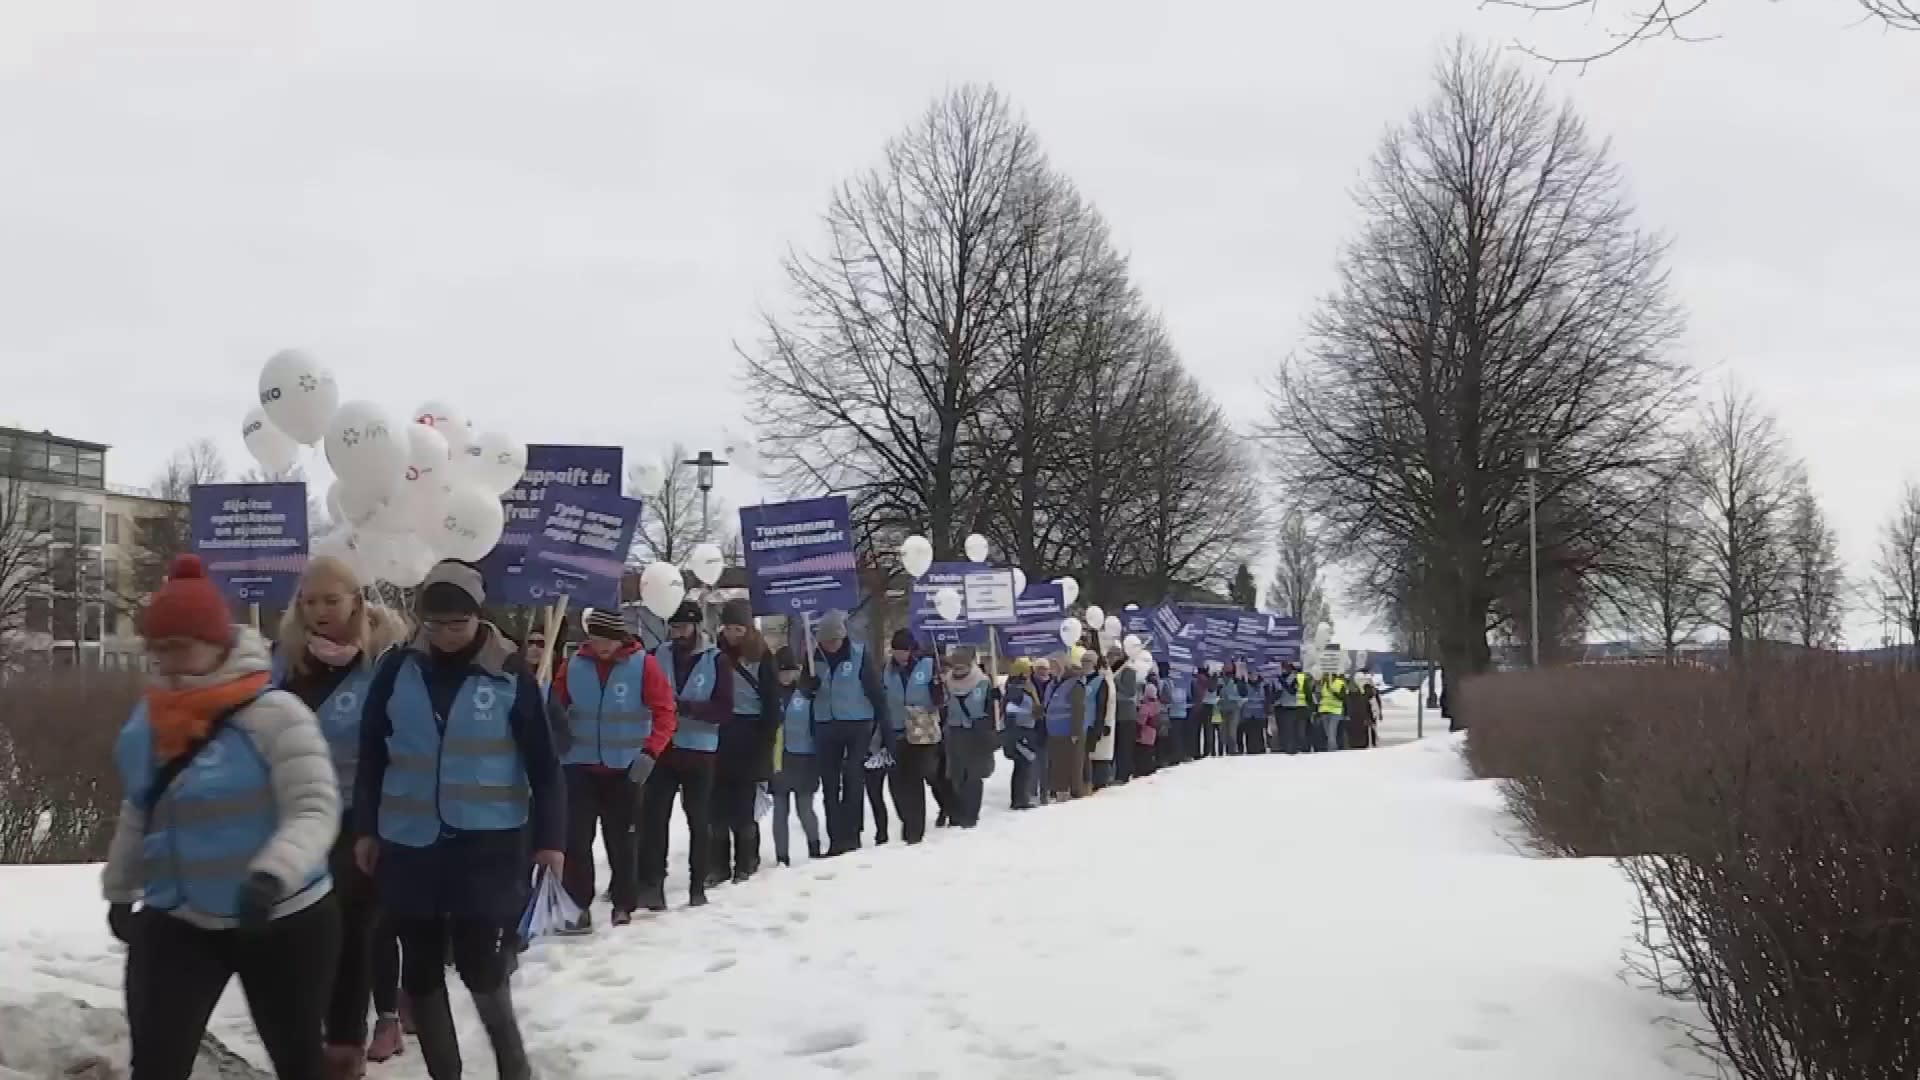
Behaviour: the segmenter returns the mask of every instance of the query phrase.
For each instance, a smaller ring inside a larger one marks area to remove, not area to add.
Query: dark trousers
[[[376,1016],[391,1017],[397,1015],[401,969],[400,950],[396,928],[390,920],[383,915],[377,917],[371,936],[370,947],[371,999]]]
[[[1251,717],[1243,716],[1239,730],[1239,749],[1242,754],[1263,754],[1267,751],[1266,730],[1267,719],[1264,714]]]
[[[1039,804],[1044,780],[1046,765],[1043,753],[1044,741],[1025,730],[1018,730],[1010,738],[1012,770],[1010,785],[1010,807],[1015,810],[1031,808]]]
[[[1144,745],[1136,745],[1132,757],[1134,777],[1146,777],[1151,776],[1156,772],[1159,755],[1157,744],[1152,746]]]
[[[1124,784],[1137,772],[1137,766],[1135,761],[1138,732],[1138,720],[1117,720],[1115,724],[1115,754],[1113,764],[1113,783]]]
[[[1214,707],[1206,703],[1192,706],[1188,719],[1189,733],[1186,757],[1190,761],[1204,756],[1204,747],[1205,733],[1213,727],[1212,722]]]
[[[864,814],[861,801],[866,762],[874,733],[873,721],[837,721],[815,724],[816,757],[820,772],[830,851],[838,853],[859,848],[864,827]]]
[[[758,791],[758,780],[748,772],[731,769],[717,770],[714,782],[709,836],[712,849],[711,872],[715,877],[747,875],[757,871],[759,863],[759,828],[753,812]]]
[[[445,916],[429,919],[410,919],[395,923],[402,950],[401,982],[409,997],[417,1001],[445,990],[445,970],[450,959],[469,992],[477,996],[493,993],[505,984],[509,975],[507,930],[489,921],[463,916]]]
[[[132,1046],[131,1074],[141,1080],[189,1080],[211,1012],[231,979],[239,977],[253,1022],[280,1080],[324,1080],[323,1033],[334,968],[340,953],[340,913],[330,896],[300,912],[274,921],[259,931],[200,929],[162,912],[138,914],[128,952],[124,984]]]
[[[1286,754],[1297,754],[1305,752],[1308,748],[1307,736],[1306,709],[1296,706],[1280,706],[1277,712],[1277,751]]]
[[[949,765],[950,747],[945,739],[934,746],[936,752],[931,775],[928,779],[928,786],[931,791],[941,819],[951,822],[958,803],[956,790],[950,778]]]
[[[863,771],[862,784],[874,818],[876,844],[885,844],[889,838],[889,818],[886,797],[886,792],[889,770],[872,769]]]
[[[917,745],[906,743],[903,737],[897,748],[897,762],[887,773],[895,811],[900,819],[902,839],[910,845],[923,841],[927,828],[926,787],[935,785],[936,799],[943,813],[950,813],[950,785],[940,771],[940,744]]]
[[[1198,757],[1205,758],[1221,755],[1224,751],[1222,736],[1222,725],[1213,723],[1209,721],[1202,726],[1200,737],[1201,743]]]
[[[354,833],[342,827],[330,856],[330,869],[334,883],[334,896],[339,911],[340,945],[325,1021],[325,1040],[328,1044],[361,1047],[368,1037],[368,1008],[377,983],[374,959],[374,935],[378,918],[373,880],[360,871],[353,858]]]
[[[592,845],[597,830],[606,849],[610,865],[612,906],[622,912],[638,908],[638,849],[634,830],[637,796],[634,784],[624,772],[569,765],[564,771],[567,797],[567,838],[562,883],[570,898],[583,912],[589,909],[596,895],[596,867]]]
[[[689,835],[688,856],[690,891],[704,890],[711,850],[709,841],[710,807],[714,776],[714,753],[671,747],[658,760],[641,793],[640,859],[639,878],[648,885],[662,885],[666,879],[670,840],[670,820],[675,800],[678,795]]]

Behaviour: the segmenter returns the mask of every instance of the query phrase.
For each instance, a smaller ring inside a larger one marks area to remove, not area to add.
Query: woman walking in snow
[[[111,933],[128,946],[124,989],[132,1044],[131,1073],[140,1080],[188,1080],[210,1015],[232,977],[239,976],[258,1035],[282,1080],[324,1080],[323,1023],[341,944],[340,914],[332,895],[327,856],[339,830],[340,801],[327,741],[314,714],[295,695],[272,688],[268,649],[254,630],[231,625],[226,602],[197,557],[180,556],[141,617],[141,631],[158,675],[118,737],[114,755],[125,792],[102,877]]]
[[[991,682],[978,665],[976,651],[964,645],[948,651],[942,708],[948,772],[952,793],[951,825],[968,829],[978,825],[984,794],[984,782],[993,773],[996,733],[992,707]]]
[[[721,726],[716,764],[710,831],[712,854],[708,884],[742,883],[756,873],[760,865],[759,826],[754,810],[761,784],[771,779],[774,739],[781,720],[775,688],[777,673],[772,655],[756,626],[749,600],[736,598],[722,605],[719,645],[722,676],[734,679],[731,719]]]
[[[1031,661],[1023,657],[1013,661],[1003,694],[1006,723],[1004,734],[1004,752],[1012,764],[1010,807],[1015,810],[1031,809],[1045,801],[1046,775],[1046,696],[1041,692],[1052,688],[1049,663],[1045,658]]]
[[[1215,720],[1217,736],[1215,740],[1214,751],[1216,755],[1237,755],[1239,751],[1239,731],[1246,690],[1236,670],[1229,669],[1220,678]]]
[[[355,798],[356,858],[363,871],[376,875],[381,905],[394,921],[402,944],[402,974],[424,1063],[432,1080],[458,1080],[463,1065],[444,973],[449,952],[472,998],[491,1045],[501,1080],[529,1080],[531,1072],[509,988],[510,932],[525,908],[530,863],[556,875],[564,869],[564,786],[539,687],[511,641],[481,615],[485,597],[481,573],[470,564],[447,560],[428,573],[417,600],[422,631],[382,662],[367,697]]]
[[[383,979],[376,980],[374,933],[379,920],[373,880],[355,865],[351,805],[358,760],[362,711],[380,658],[407,635],[403,617],[365,599],[358,576],[340,559],[319,555],[311,559],[299,582],[295,601],[282,618],[277,665],[283,670],[278,685],[301,700],[317,717],[329,748],[342,802],[342,823],[329,860],[341,921],[341,946],[326,1021],[326,1061],[331,1079],[355,1080],[363,1074],[365,1059],[382,1060],[400,1051],[398,1018],[392,1015],[396,985],[375,986],[389,978],[397,982],[398,971],[384,964]],[[369,1045],[368,1010],[372,999],[384,1007],[376,1045]],[[381,948],[398,946],[384,939]]]
[[[1149,680],[1142,688],[1142,700],[1138,709],[1136,732],[1136,748],[1133,760],[1135,775],[1141,777],[1152,776],[1156,770],[1161,705],[1158,699],[1158,685]]]
[[[821,780],[813,732],[813,698],[799,684],[801,665],[793,650],[784,645],[775,652],[777,687],[775,692],[782,723],[773,787],[773,842],[778,865],[790,866],[789,814],[799,817],[809,859],[819,859],[823,852],[821,826],[814,807]]]

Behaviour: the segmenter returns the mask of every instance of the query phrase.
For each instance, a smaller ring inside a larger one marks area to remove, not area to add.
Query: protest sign
[[[514,601],[544,605],[566,594],[578,605],[612,608],[619,606],[621,580],[643,508],[642,501],[585,488],[550,487],[548,500],[538,513],[538,529],[526,547],[519,574],[513,576],[511,588],[524,598]]]
[[[1032,582],[1015,601],[1016,621],[1001,629],[999,635],[1001,654],[1010,658],[1035,658],[1047,656],[1064,649],[1060,639],[1060,626],[1065,617],[1064,595],[1060,585],[1050,582]]]
[[[239,604],[281,608],[291,604],[307,560],[309,539],[305,483],[279,483],[194,485],[190,490],[191,548],[202,559],[209,576],[229,599]]]
[[[527,466],[519,482],[501,497],[505,520],[503,533],[494,550],[479,562],[490,597],[509,603],[530,603],[530,591],[517,581],[527,549],[542,520],[541,510],[554,492],[578,493],[583,491],[612,496],[622,495],[624,451],[619,447],[542,444],[527,445]]]
[[[789,502],[742,507],[739,513],[752,606],[756,615],[817,615],[829,610],[852,611],[860,604],[848,505],[845,497],[831,496]]]
[[[966,573],[963,594],[965,619],[971,623],[988,626],[1012,624],[1017,617],[1013,575],[1011,569],[972,564]]]
[[[986,624],[972,623],[967,619],[964,607],[969,573],[976,569],[976,564],[961,562],[934,562],[911,586],[909,598],[909,627],[922,647],[947,646],[962,644],[986,645],[988,638]],[[960,618],[950,620],[942,618],[936,608],[935,599],[940,590],[952,588],[963,598],[963,609]]]

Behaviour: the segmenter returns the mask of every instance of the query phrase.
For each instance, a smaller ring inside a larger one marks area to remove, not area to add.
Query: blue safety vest
[[[1018,682],[1009,681],[1006,688],[1005,710],[1009,726],[1032,730],[1037,724],[1035,697],[1029,692],[1030,681],[1023,679]]]
[[[410,848],[430,847],[448,830],[487,832],[517,830],[528,821],[529,786],[525,765],[512,732],[510,716],[518,690],[516,677],[470,671],[457,693],[449,716],[437,717],[417,654],[406,654],[399,663],[387,709],[391,730],[378,821],[380,838]]]
[[[738,658],[723,657],[732,670],[733,684],[733,714],[738,716],[759,718],[763,705],[761,689],[757,684],[758,672],[747,672]]]
[[[908,708],[932,709],[931,687],[934,666],[932,657],[924,657],[904,671],[890,662],[884,674],[884,686],[888,704],[889,722],[894,731],[903,732],[906,728]]]
[[[362,661],[339,683],[314,712],[327,740],[336,775],[343,809],[351,807],[358,765],[361,723],[368,691],[374,678],[374,664]]]
[[[1089,730],[1105,721],[1104,697],[1106,690],[1106,680],[1103,672],[1097,670],[1082,677],[1082,683],[1086,687],[1085,702],[1086,714],[1084,718],[1085,727]]]
[[[236,918],[241,892],[250,873],[250,864],[276,835],[279,816],[268,763],[245,730],[224,723],[212,739],[176,777],[147,816],[142,849],[142,900],[146,907],[163,912],[183,906],[212,917]],[[155,761],[146,703],[138,704],[117,738],[115,757],[128,802],[143,805],[160,763]],[[290,892],[304,892],[330,881],[324,862]]]
[[[848,721],[870,721],[875,719],[873,707],[860,678],[864,667],[864,645],[850,644],[848,658],[830,666],[825,657],[816,650],[814,661],[815,675],[822,689],[815,699],[815,723],[837,720]]]
[[[1042,692],[1043,698],[1042,705],[1049,737],[1069,737],[1072,733],[1072,693],[1068,686],[1069,679],[1060,677],[1052,680],[1048,688]]]
[[[783,753],[787,755],[812,755],[817,751],[812,727],[812,698],[803,691],[796,689],[789,698],[783,711]]]
[[[967,730],[971,729],[985,719],[990,727],[992,722],[987,717],[989,682],[983,681],[965,694],[948,693],[943,709],[945,723],[949,728]]]
[[[711,700],[716,684],[716,649],[709,648],[702,651],[684,680],[675,687],[679,713],[671,745],[690,750],[712,752],[718,749],[719,729],[717,724],[694,719],[692,706]],[[654,655],[671,680],[677,680],[672,641],[657,645]]]
[[[1174,678],[1162,684],[1168,694],[1167,707],[1170,716],[1174,718],[1185,718],[1189,711],[1190,690],[1185,680]]]
[[[568,661],[566,687],[570,702],[567,712],[571,746],[562,760],[564,765],[599,765],[624,771],[634,763],[653,730],[653,715],[643,696],[646,654],[637,651],[624,657],[612,667],[603,686],[595,659],[577,654]]]

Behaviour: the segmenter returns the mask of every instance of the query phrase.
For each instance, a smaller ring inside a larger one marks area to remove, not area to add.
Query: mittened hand
[[[637,755],[628,770],[628,778],[637,787],[644,786],[656,765],[654,757],[644,751]]]
[[[132,905],[127,903],[114,903],[109,906],[107,920],[110,931],[115,938],[124,944],[131,944],[133,934],[136,928],[136,918]]]
[[[257,929],[265,926],[270,920],[274,906],[280,901],[284,890],[279,881],[270,874],[263,872],[255,872],[249,876],[241,889],[236,915],[239,925],[245,929]]]

